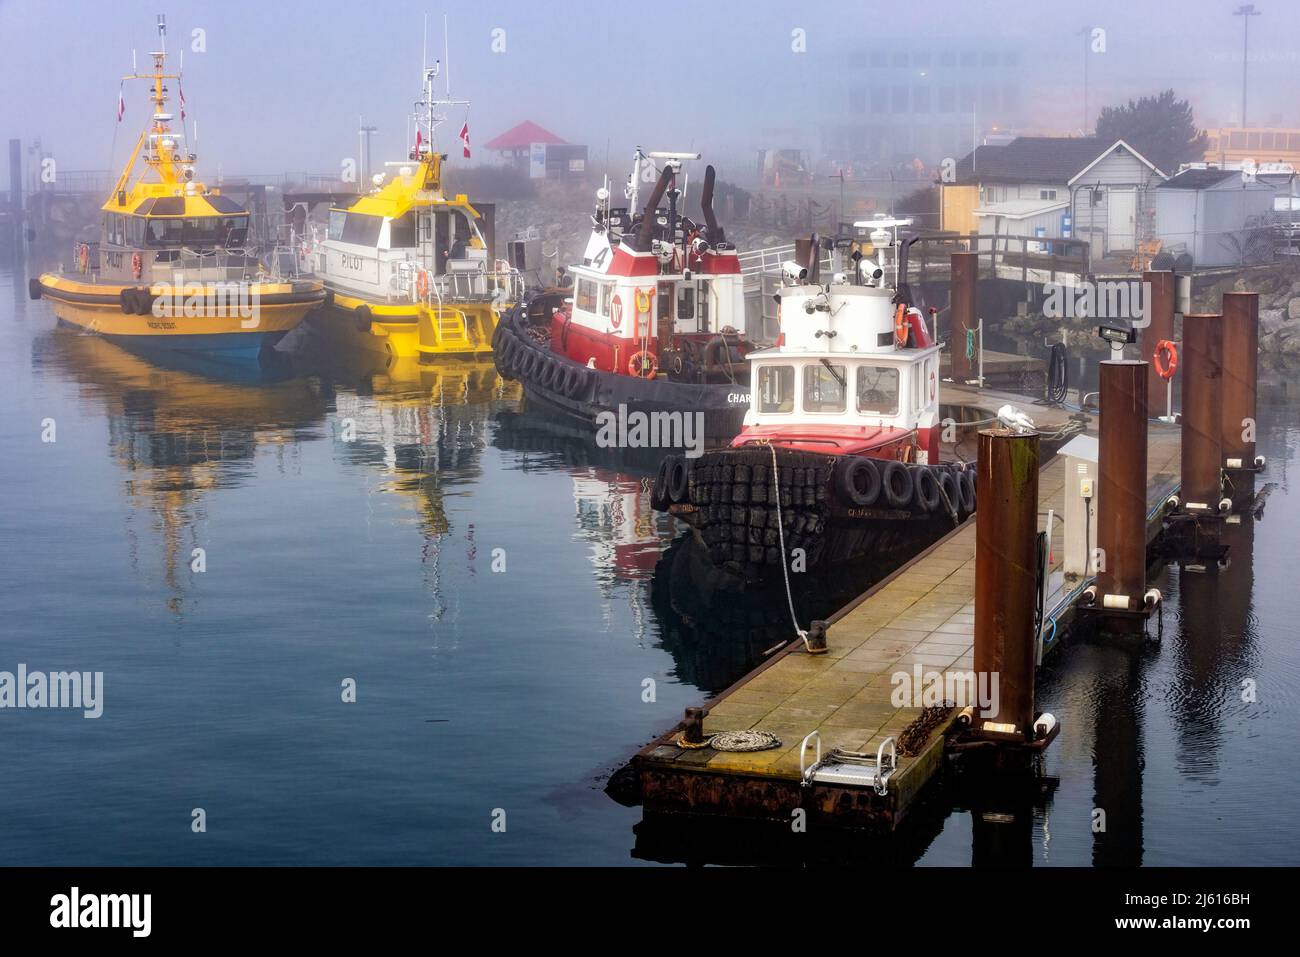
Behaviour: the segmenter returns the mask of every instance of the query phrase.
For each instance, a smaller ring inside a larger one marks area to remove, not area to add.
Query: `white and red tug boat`
[[[680,212],[686,184],[683,162],[700,158],[698,153],[638,151],[625,190],[629,206],[611,208],[608,186],[598,189],[592,230],[582,261],[568,268],[573,288],[537,292],[504,315],[493,341],[495,360],[502,375],[521,381],[528,400],[560,411],[595,426],[600,414],[703,413],[703,439],[717,445],[738,434],[749,403],[747,355],[758,346],[747,333],[743,279],[737,253],[718,224],[712,206],[716,170],[707,166],[700,201],[704,222],[697,224]],[[644,171],[659,172],[645,207],[636,213]]]
[[[975,468],[940,462],[939,346],[905,283],[908,240],[900,244],[897,232],[911,220],[880,219],[854,225],[870,230],[870,243],[846,252],[844,244],[830,243],[834,275],[825,283],[820,276],[821,245],[814,235],[807,263],[784,263],[780,301],[781,335],[775,347],[749,353],[753,396],[741,430],[728,448],[693,459],[671,454],[659,466],[651,504],[687,522],[712,564],[747,579],[762,579],[797,557],[796,571],[873,555],[883,559],[919,548],[975,511]]]

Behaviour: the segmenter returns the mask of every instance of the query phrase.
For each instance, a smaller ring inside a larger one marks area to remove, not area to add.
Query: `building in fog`
[[[571,144],[532,121],[525,121],[485,143],[486,150],[498,152],[505,162],[534,178],[563,179],[572,177],[583,178],[587,171],[588,148],[584,145]]]
[[[914,44],[864,43],[846,47],[842,70],[829,77],[823,92],[832,106],[822,125],[822,146],[826,159],[841,165],[869,166],[909,164],[914,158],[931,167],[945,158],[967,154],[986,131],[1024,128],[1029,122],[1025,92],[1029,78],[1022,50],[1010,45],[1003,48],[974,40],[932,41],[921,50]]]
[[[1135,250],[1138,243],[1155,236],[1154,188],[1165,180],[1167,176],[1121,139],[1110,143],[1096,138],[1020,137],[1005,145],[981,145],[957,162],[954,182],[942,183],[941,228],[962,233],[1088,239],[1093,259]]]
[[[1157,231],[1163,250],[1181,259],[1182,268],[1209,268],[1266,262],[1272,260],[1274,240],[1270,225],[1278,188],[1276,183],[1246,177],[1238,170],[1218,168],[1189,168],[1171,178],[1154,191]]]

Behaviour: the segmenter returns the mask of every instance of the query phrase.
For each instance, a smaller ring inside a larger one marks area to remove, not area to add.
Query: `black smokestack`
[[[713,207],[713,200],[716,172],[712,165],[707,165],[701,197],[701,207],[706,224],[706,239],[709,244],[715,246],[725,241],[725,235],[723,230],[717,222]]]
[[[657,182],[645,207],[642,218],[635,240],[635,249],[639,252],[650,251],[650,242],[655,220],[654,214],[669,184],[675,175],[675,171],[671,165],[666,165]]]

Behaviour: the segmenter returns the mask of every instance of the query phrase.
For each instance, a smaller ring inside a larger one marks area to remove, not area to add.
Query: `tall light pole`
[[[1233,12],[1233,16],[1241,16],[1243,20],[1243,59],[1242,92],[1241,125],[1243,129],[1247,126],[1246,110],[1247,104],[1247,74],[1248,52],[1248,24],[1251,17],[1260,16],[1261,12],[1256,10],[1254,4],[1243,4]]]
[[[364,192],[368,190],[368,181],[370,173],[370,137],[377,131],[377,127],[365,125],[363,118],[359,117],[359,142],[360,154],[358,158],[361,169],[361,178],[360,191]]]
[[[1089,67],[1091,30],[1085,26],[1080,32],[1084,39],[1083,103],[1083,121],[1082,132],[1086,137],[1088,133],[1089,101]]]

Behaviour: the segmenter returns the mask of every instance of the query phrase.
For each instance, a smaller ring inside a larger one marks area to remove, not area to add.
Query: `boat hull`
[[[723,445],[739,434],[749,403],[748,385],[683,383],[661,378],[648,379],[589,368],[555,352],[529,335],[523,320],[525,305],[504,314],[497,336],[495,358],[501,375],[521,382],[527,399],[566,415],[586,427],[599,440],[603,414],[612,413],[620,429],[640,421],[654,422],[665,413],[680,417],[700,414],[701,420],[690,420],[690,436],[710,447]],[[678,434],[684,436],[687,425],[684,418]]]
[[[333,291],[312,315],[312,323],[334,337],[344,339],[347,347],[396,358],[413,358],[443,356],[484,357],[491,355],[493,337],[499,315],[489,302],[460,303],[429,307],[418,303],[396,304],[369,300]]]
[[[662,462],[652,491],[651,506],[679,518],[692,528],[696,549],[720,570],[741,584],[783,579],[782,552],[795,572],[820,570],[869,557],[886,562],[915,552],[970,517],[974,510],[973,472],[950,466],[931,467],[852,456],[816,454],[764,446],[712,451],[693,461],[670,455]],[[884,485],[857,492],[845,474],[864,461],[896,481],[886,491]],[[940,475],[946,473],[943,492],[936,492]]]
[[[41,277],[34,291],[48,301],[55,316],[61,322],[130,347],[146,350],[175,350],[239,358],[257,356],[261,350],[273,345],[301,323],[309,311],[324,298],[320,284],[295,282],[249,284],[249,301],[256,303],[256,309],[241,308],[218,297],[211,287],[205,287],[203,296],[193,298],[185,315],[170,315],[165,307],[148,308],[129,312],[123,307],[122,290],[134,289],[146,305],[164,294],[163,288],[103,283],[87,283],[48,273]]]

